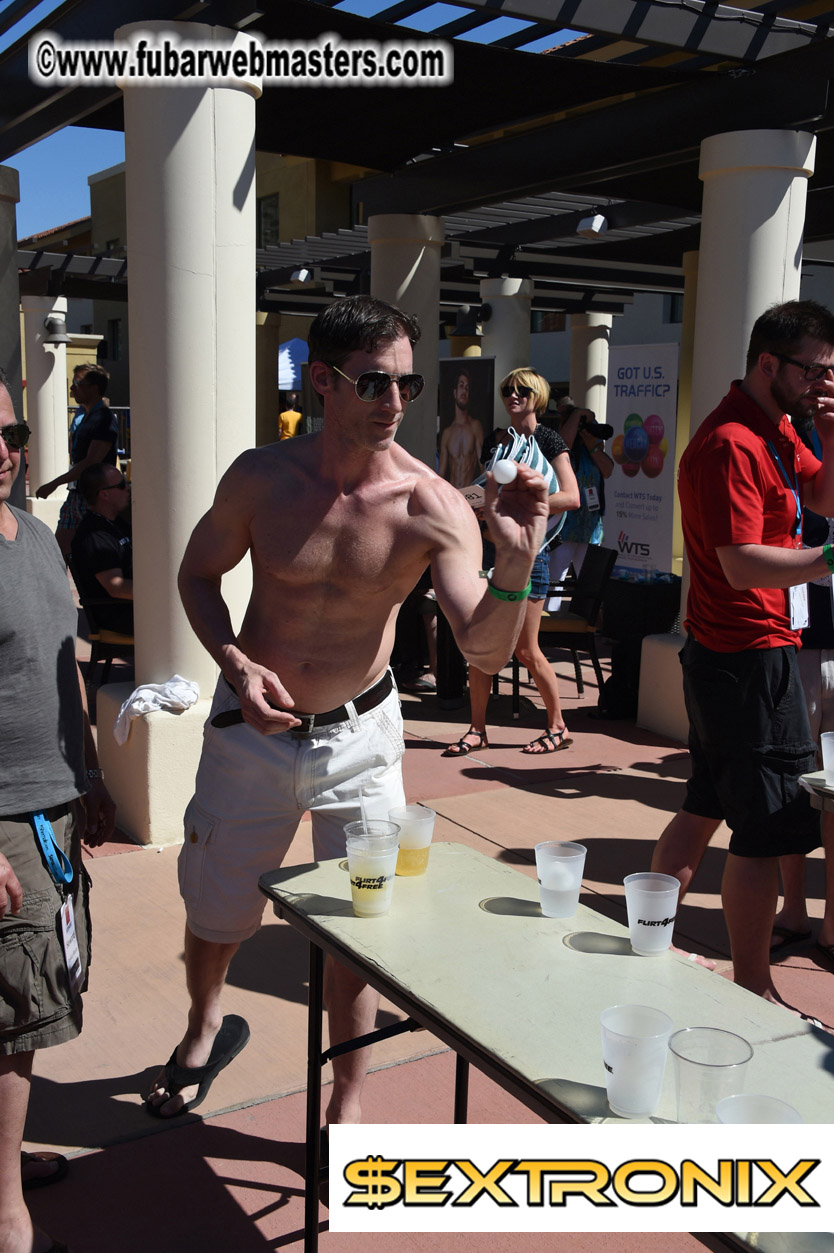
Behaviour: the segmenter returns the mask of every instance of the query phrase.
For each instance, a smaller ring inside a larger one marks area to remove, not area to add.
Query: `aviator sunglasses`
[[[31,428],[25,423],[17,423],[0,428],[0,436],[10,450],[22,450],[27,444],[31,434]]]
[[[528,399],[533,393],[533,388],[518,384],[508,385],[508,384],[501,387],[501,394],[505,399],[515,394],[522,399]]]
[[[403,402],[414,400],[421,394],[424,386],[424,377],[418,374],[407,374],[395,376],[379,371],[369,371],[361,373],[355,380],[334,365],[330,365],[331,369],[353,384],[357,397],[364,402],[372,403],[380,400],[387,392],[393,382],[397,384]]]

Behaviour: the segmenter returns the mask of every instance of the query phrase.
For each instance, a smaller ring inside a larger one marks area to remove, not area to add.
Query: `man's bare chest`
[[[430,543],[425,521],[411,517],[401,502],[374,505],[341,502],[326,509],[306,509],[297,501],[295,508],[275,509],[269,517],[260,517],[252,530],[254,561],[263,573],[281,582],[302,586],[352,584],[363,581],[369,592],[388,586],[405,576],[412,566],[428,558]]]

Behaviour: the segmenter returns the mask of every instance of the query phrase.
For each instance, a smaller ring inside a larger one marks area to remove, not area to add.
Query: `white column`
[[[570,395],[578,406],[591,409],[596,415],[597,420],[602,423],[606,421],[610,335],[613,319],[611,314],[590,312],[585,314],[572,314],[570,318],[571,337],[570,358]]]
[[[178,568],[191,531],[212,501],[217,482],[232,460],[255,442],[255,104],[260,87],[237,79],[221,87],[137,86],[124,83],[127,227],[130,274],[131,402],[136,671],[137,682],[163,682],[176,673],[200,683],[200,704],[181,718],[161,712],[135,721],[127,746],[114,750],[104,730],[122,692],[112,687],[98,697],[110,706],[99,722],[99,738],[108,744],[106,770],[114,779],[122,824],[141,842],[167,842],[181,838],[182,809],[190,794],[200,743],[200,729],[216,679],[216,666],[193,634],[175,588]],[[231,41],[236,33],[202,25],[144,22],[118,30],[117,40],[137,31],[175,32],[192,40]],[[248,560],[223,582],[223,595],[238,623],[247,598]]]
[[[440,252],[445,237],[443,219],[428,215],[374,215],[369,218],[368,227],[371,252],[371,295],[395,305],[418,319],[422,334],[414,353],[414,369],[425,377],[425,387],[422,395],[409,409],[397,435],[398,442],[412,454],[434,469],[436,461],[439,316],[440,274]]]
[[[27,498],[27,510],[54,529],[57,524],[60,507],[66,495],[66,488],[59,488],[46,501],[37,500],[34,494],[41,485],[66,472],[69,466],[68,443],[68,398],[65,344],[45,344],[47,332],[43,322],[52,312],[66,316],[67,302],[65,297],[44,297],[24,296],[21,301],[24,329],[25,369],[27,417],[33,432],[28,451],[30,488],[32,495]]]
[[[693,365],[691,434],[725,394],[731,381],[744,375],[746,350],[754,321],[769,305],[799,297],[807,182],[813,171],[816,137],[806,132],[755,130],[713,135],[702,142],[699,174],[704,183]]]
[[[481,303],[490,305],[490,317],[482,322],[483,332],[481,343],[482,356],[495,358],[495,395],[493,399],[494,421],[496,426],[505,426],[506,412],[498,394],[498,383],[512,369],[530,366],[530,318],[533,289],[533,280],[503,277],[498,279],[481,279],[480,284]]]

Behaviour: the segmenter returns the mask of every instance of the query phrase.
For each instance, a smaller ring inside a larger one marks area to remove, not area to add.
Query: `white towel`
[[[114,737],[119,745],[124,745],[128,738],[132,719],[156,710],[182,711],[196,703],[199,698],[199,687],[197,683],[186,679],[179,675],[175,675],[164,684],[144,684],[135,689],[123,704],[114,725]]]

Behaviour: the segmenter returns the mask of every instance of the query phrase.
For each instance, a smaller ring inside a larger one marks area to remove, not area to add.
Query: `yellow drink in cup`
[[[430,845],[420,848],[408,848],[400,847],[396,865],[396,874],[400,876],[416,876],[424,874],[427,870],[430,850]]]
[[[372,917],[387,913],[391,904],[397,856],[398,826],[389,822],[376,820],[348,823],[345,828],[346,846],[352,902],[355,916]]]
[[[389,819],[400,828],[399,849],[396,871],[398,876],[413,877],[425,874],[428,866],[429,856],[435,818],[434,812],[419,804],[413,804],[395,808],[389,811]]]
[[[370,917],[386,913],[390,909],[393,888],[395,860],[391,852],[378,856],[364,855],[360,853],[354,854],[348,849],[351,893],[354,912],[359,917]]]

